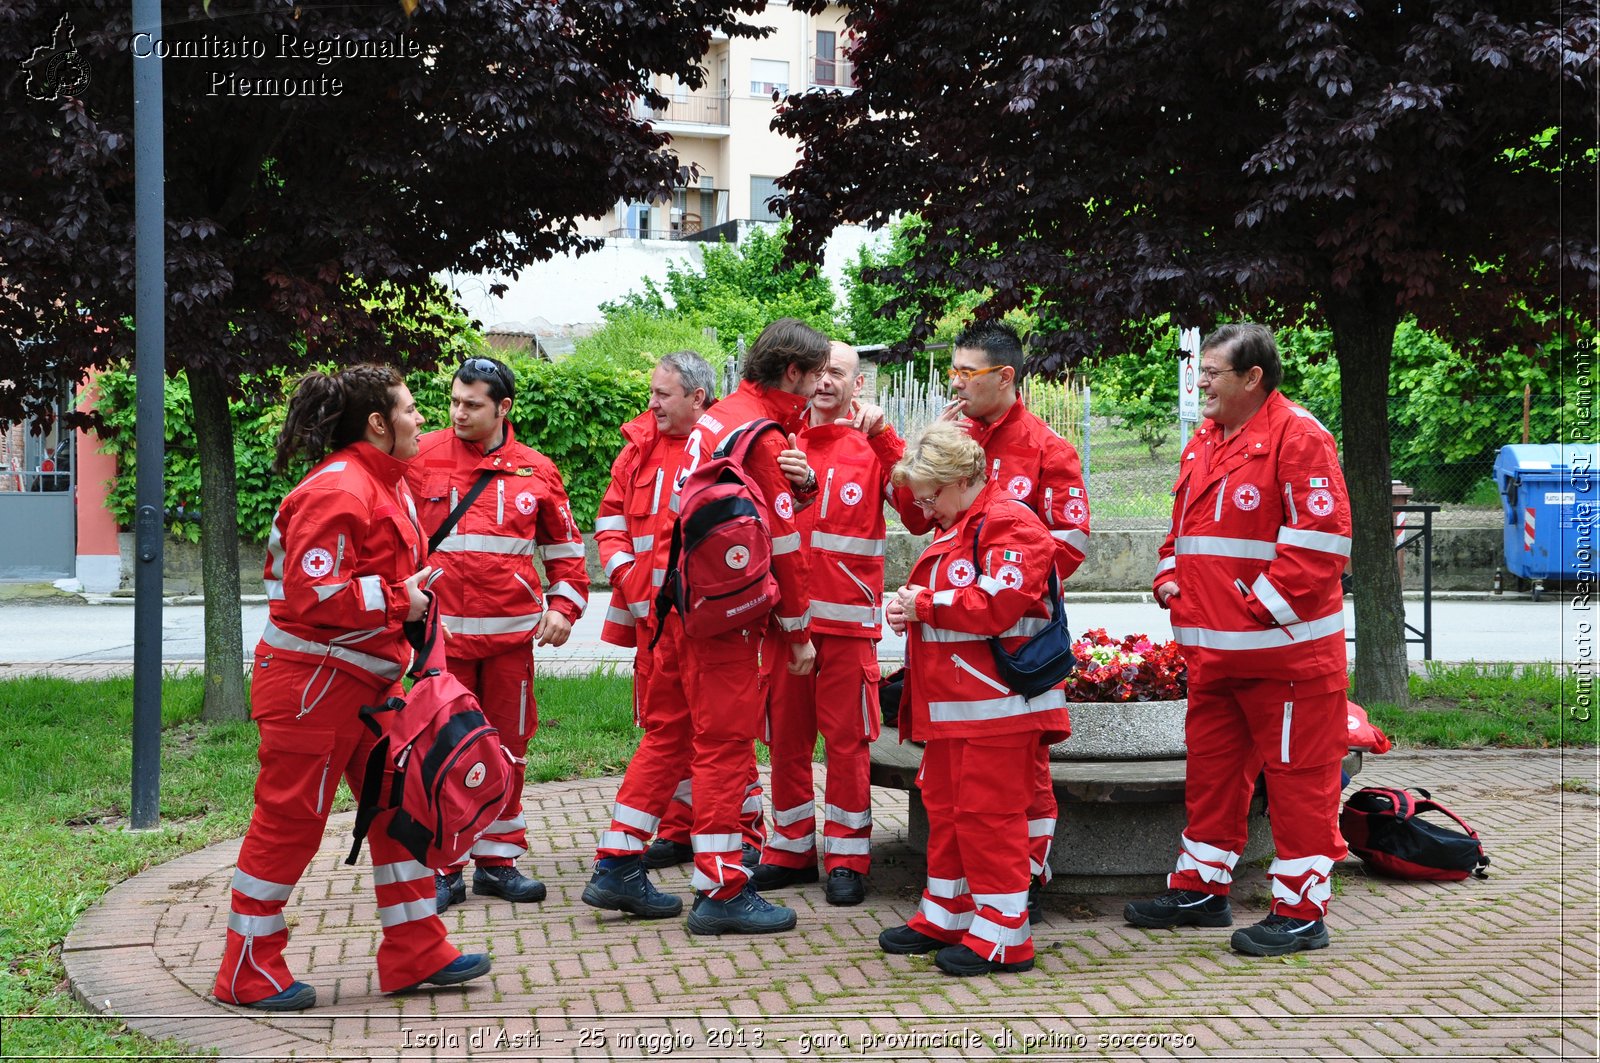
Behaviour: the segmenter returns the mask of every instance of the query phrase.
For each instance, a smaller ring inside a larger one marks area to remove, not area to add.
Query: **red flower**
[[[1072,647],[1080,665],[1064,688],[1068,702],[1117,702],[1185,699],[1187,692],[1186,666],[1180,648],[1172,641],[1157,643],[1142,634],[1134,634],[1118,640],[1109,637],[1103,628],[1087,630]]]

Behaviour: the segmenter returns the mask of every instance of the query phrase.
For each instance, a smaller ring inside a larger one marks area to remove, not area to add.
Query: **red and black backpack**
[[[1341,812],[1339,826],[1349,847],[1363,862],[1381,873],[1397,878],[1448,881],[1462,880],[1473,874],[1485,878],[1489,859],[1474,828],[1449,809],[1432,800],[1428,790],[1416,788],[1422,799],[1414,799],[1406,789],[1367,787],[1350,796]],[[1417,817],[1426,812],[1440,812],[1462,828],[1461,832]]]
[[[761,627],[779,600],[779,588],[772,570],[772,533],[764,519],[766,503],[761,490],[744,467],[753,444],[765,431],[781,431],[774,420],[760,419],[736,429],[717,448],[710,459],[687,473],[679,489],[679,516],[673,529],[665,579],[656,601],[657,616],[663,618],[674,608],[680,613],[686,634],[693,639],[713,636],[740,628]],[[657,624],[657,640],[665,625]]]

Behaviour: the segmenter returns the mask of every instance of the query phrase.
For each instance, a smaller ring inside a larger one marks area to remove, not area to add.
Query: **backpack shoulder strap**
[[[1414,813],[1433,811],[1441,813],[1457,824],[1473,841],[1478,843],[1478,860],[1471,873],[1480,878],[1487,878],[1486,869],[1491,862],[1490,857],[1483,852],[1481,840],[1477,831],[1458,815],[1448,808],[1428,798],[1414,803]]]
[[[742,465],[756,440],[767,431],[777,431],[782,435],[781,427],[775,421],[765,418],[759,418],[739,427],[721,442],[714,451],[714,457],[729,457]]]
[[[468,493],[447,516],[445,520],[428,540],[428,554],[432,554],[453,529],[494,476],[494,470],[490,469],[483,471]]]
[[[354,866],[359,856],[360,850],[373,822],[382,810],[380,803],[382,783],[388,766],[390,743],[389,737],[385,735],[378,739],[370,753],[366,764],[352,834],[354,842],[344,863]],[[362,708],[363,719],[373,725],[365,707]]]

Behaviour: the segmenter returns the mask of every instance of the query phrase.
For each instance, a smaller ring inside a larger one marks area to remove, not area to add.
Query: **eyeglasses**
[[[461,368],[477,374],[482,374],[491,376],[504,388],[508,386],[506,375],[496,363],[488,359],[480,357],[473,357],[463,361]]]
[[[1201,381],[1208,381],[1221,374],[1228,373],[1240,373],[1247,372],[1249,369],[1229,368],[1215,369],[1207,367],[1201,367],[1198,372],[1198,379]]]
[[[952,382],[968,383],[973,378],[997,371],[1007,367],[1004,365],[996,365],[981,369],[951,368],[947,370],[947,377]]]
[[[946,484],[936,489],[933,494],[925,498],[913,498],[913,503],[923,510],[931,510],[936,507],[940,496],[950,485]]]

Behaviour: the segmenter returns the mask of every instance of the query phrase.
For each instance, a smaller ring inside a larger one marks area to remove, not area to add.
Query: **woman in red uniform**
[[[1027,505],[985,479],[985,451],[956,425],[935,423],[910,445],[891,475],[895,485],[908,487],[917,503],[941,529],[915,565],[909,581],[886,605],[886,619],[895,631],[907,633],[907,692],[900,715],[901,737],[926,743],[918,781],[928,818],[927,883],[917,912],[906,925],[883,930],[878,942],[885,952],[897,954],[936,952],[935,963],[946,973],[963,976],[1030,970],[1035,960],[1027,907],[1030,876],[1027,808],[1032,800],[1036,746],[1065,738],[1070,727],[1064,695],[1059,686],[1027,700],[1000,680],[987,639],[996,635],[1012,651],[1049,621],[1048,575],[1055,549],[1049,530]]]
[[[315,988],[293,978],[283,954],[288,935],[282,908],[318,848],[340,776],[357,792],[374,737],[357,716],[362,705],[377,705],[395,690],[412,654],[402,625],[425,614],[426,545],[402,472],[416,452],[423,419],[400,375],[388,365],[357,365],[332,373],[310,373],[296,387],[276,449],[279,468],[301,453],[316,464],[282,502],[273,520],[265,574],[270,616],[253,661],[252,716],[261,731],[255,806],[233,878],[226,947],[213,991],[219,1001],[272,1011],[298,1011],[316,1004]],[[383,937],[377,955],[378,987],[385,992],[464,982],[490,970],[487,955],[463,955],[449,943],[435,908],[432,870],[416,863],[385,831],[390,813],[380,814],[369,833],[373,880]]]

